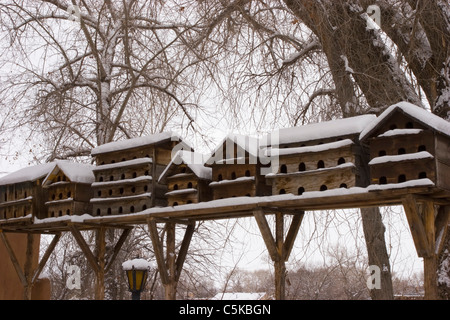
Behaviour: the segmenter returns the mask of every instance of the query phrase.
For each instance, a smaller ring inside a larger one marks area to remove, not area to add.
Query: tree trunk
[[[385,238],[384,239],[385,228],[383,224],[381,215],[377,206],[372,208],[362,208],[361,212],[363,224],[363,228],[368,254],[368,259],[369,265],[375,265],[379,267],[381,272],[380,277],[380,281],[381,285],[379,289],[375,288],[370,290],[370,295],[373,300],[389,300],[393,299],[393,290],[392,279],[390,269],[389,257],[387,252]]]

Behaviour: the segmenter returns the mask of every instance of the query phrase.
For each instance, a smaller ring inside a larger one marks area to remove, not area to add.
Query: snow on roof
[[[68,177],[71,182],[80,183],[85,183],[89,184],[94,183],[95,179],[93,172],[94,166],[88,164],[78,163],[68,161],[64,160],[56,160],[54,166],[43,181],[43,186],[50,182],[51,175],[57,174],[60,170]]]
[[[369,137],[376,128],[386,119],[392,114],[397,111],[400,111],[426,126],[432,129],[440,132],[445,135],[450,137],[450,122],[445,120],[422,108],[408,102],[399,102],[399,103],[392,105],[383,112],[376,120],[372,122],[361,132],[360,136],[360,140],[363,140]]]
[[[264,139],[262,139],[261,146],[278,145],[293,143],[297,143],[342,136],[358,134],[370,123],[376,119],[376,115],[361,115],[353,117],[303,125],[298,127],[284,128],[278,130],[270,134]]]
[[[135,258],[137,259],[128,260],[122,263],[122,267],[124,271],[136,269],[139,270],[147,270],[153,267],[155,267],[154,263],[153,263],[141,258]]]
[[[100,154],[118,151],[139,147],[147,145],[151,145],[158,144],[167,140],[176,141],[181,141],[181,138],[176,134],[172,132],[161,132],[163,133],[158,133],[147,136],[140,137],[118,141],[107,143],[99,146],[91,150],[91,154],[92,156]]]
[[[160,176],[158,183],[164,180],[173,165],[186,164],[198,178],[206,180],[211,180],[212,176],[212,169],[204,166],[205,160],[204,162],[205,156],[202,154],[190,151],[183,150],[179,150],[172,159],[170,163],[166,167]]]
[[[260,138],[254,137],[248,135],[232,134],[228,134],[216,148],[209,159],[206,162],[206,164],[218,163],[219,160],[227,159],[230,154],[234,156],[234,146],[230,151],[229,147],[231,144],[235,144],[243,150],[247,151],[251,157],[256,159],[258,156],[258,152],[260,144]],[[226,147],[225,154],[223,154],[222,150],[224,143]],[[244,155],[239,155],[238,151],[238,157]]]
[[[56,162],[51,162],[49,163],[41,164],[20,169],[5,176],[0,179],[0,185],[5,185],[18,183],[25,182],[31,182],[37,180],[37,179],[46,177],[49,172],[54,168]]]
[[[344,140],[333,142],[318,145],[310,146],[299,147],[287,148],[268,148],[266,151],[267,155],[272,156],[276,156],[289,155],[296,154],[294,155],[305,153],[320,152],[334,149],[338,149],[346,146],[350,146],[354,144],[353,140],[348,139],[344,139]]]
[[[433,159],[434,157],[430,153],[425,151],[420,152],[408,154],[394,155],[390,155],[373,158],[369,163],[369,165],[374,165],[383,163],[394,162],[398,162],[412,160],[429,159]]]

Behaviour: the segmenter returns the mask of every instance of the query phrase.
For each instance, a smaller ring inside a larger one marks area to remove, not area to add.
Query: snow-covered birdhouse
[[[259,139],[248,136],[233,134],[229,134],[216,149],[211,157],[206,162],[206,166],[212,167],[212,182],[208,185],[213,191],[213,199],[219,199],[244,196],[261,196],[270,195],[270,186],[266,185],[263,168],[267,167],[267,163],[262,163],[259,151]]]
[[[67,215],[79,215],[91,213],[90,199],[92,198],[92,192],[91,185],[94,181],[93,166],[87,164],[75,163],[67,161],[56,161],[53,168],[43,181],[42,186],[47,189],[47,199],[45,203],[48,217],[57,217]]]
[[[47,189],[42,188],[42,182],[55,165],[53,162],[28,167],[18,170],[0,178],[0,219],[7,219],[24,217],[29,216],[33,218],[45,218],[47,213],[45,203],[47,200]]]
[[[267,139],[271,143],[266,146],[266,151],[272,159],[278,156],[278,167],[276,171],[265,176],[272,187],[272,195],[289,193],[299,195],[306,191],[323,191],[338,188],[348,188],[356,186],[365,186],[367,178],[362,169],[365,160],[368,156],[368,152],[359,143],[360,132],[377,117],[373,115],[364,115],[354,117],[329,121],[282,129],[276,132],[277,139]]]
[[[362,132],[360,137],[361,141],[370,146],[370,168],[371,184],[395,184],[402,183],[406,185],[422,184],[427,181],[440,189],[450,190],[450,123],[439,117],[415,105],[405,102],[401,102],[388,108]]]
[[[162,207],[168,203],[165,197],[167,187],[158,183],[158,178],[171,160],[171,154],[180,141],[179,137],[169,132],[164,132],[147,136],[104,144],[92,150],[91,155],[95,158],[97,166],[93,170],[95,177],[95,181],[92,185],[94,197],[91,201],[93,208],[93,214],[98,216],[124,214],[138,212],[157,205]]]
[[[169,206],[174,206],[178,205],[208,201],[212,199],[211,190],[207,185],[211,182],[212,174],[212,169],[204,165],[204,158],[202,154],[183,150],[179,150],[159,178],[159,183],[167,185],[168,189],[166,194]]]

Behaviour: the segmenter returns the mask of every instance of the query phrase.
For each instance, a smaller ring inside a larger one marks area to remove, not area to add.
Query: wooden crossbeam
[[[281,260],[281,257],[278,252],[274,238],[271,231],[264,213],[262,209],[258,210],[254,210],[253,214],[257,223],[261,233],[267,249],[271,258],[273,262]]]
[[[113,252],[108,262],[106,263],[105,272],[108,272],[110,269],[117,256],[117,255],[125,242],[129,234],[131,233],[132,229],[133,228],[126,228],[124,229],[123,229],[122,233],[114,247]]]
[[[177,272],[176,277],[176,281],[178,282],[187,254],[190,243],[195,229],[195,223],[190,223],[192,224],[187,225],[185,233],[182,242],[178,255],[176,263],[176,270]]]
[[[97,259],[93,253],[92,252],[82,235],[80,231],[74,224],[70,224],[69,226],[70,230],[76,241],[79,246],[86,257],[88,261],[88,262],[95,273],[97,273],[99,268],[97,261]]]
[[[289,228],[288,233],[284,242],[283,247],[282,257],[284,261],[287,261],[289,257],[293,247],[293,245],[297,236],[300,226],[304,216],[304,212],[302,212],[294,215],[293,214],[293,219]]]

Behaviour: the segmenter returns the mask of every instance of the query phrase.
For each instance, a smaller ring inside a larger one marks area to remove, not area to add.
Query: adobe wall
[[[9,255],[2,241],[0,241],[0,300],[23,300],[24,296],[24,290],[22,286],[12,263]],[[25,261],[26,256],[27,234],[14,234],[8,233],[7,238],[14,252],[19,263],[22,267],[22,271]],[[48,279],[40,279],[35,285],[33,289],[32,298],[34,300],[46,300],[50,299],[50,283]],[[40,235],[34,235],[35,239],[34,240],[35,245],[33,257],[33,270],[38,266],[39,251]]]

